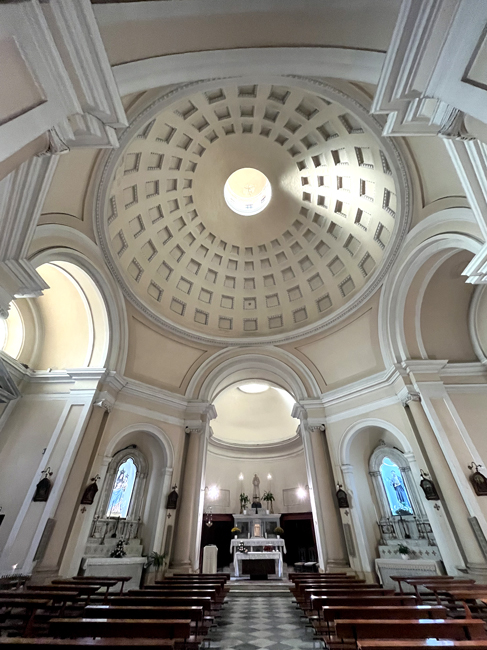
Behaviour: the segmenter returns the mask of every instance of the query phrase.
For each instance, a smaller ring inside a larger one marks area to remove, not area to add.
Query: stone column
[[[348,565],[345,548],[345,543],[339,521],[339,515],[335,497],[335,487],[328,447],[326,442],[325,433],[319,425],[308,423],[307,412],[303,407],[296,405],[292,416],[300,418],[300,429],[305,457],[309,491],[316,537],[319,563],[321,569],[325,571],[329,568],[343,567]]]
[[[197,403],[189,405],[187,415],[192,418],[186,420],[185,432],[188,437],[186,455],[181,490],[181,501],[179,506],[174,549],[173,567],[175,571],[192,573],[197,571],[199,566],[200,547],[205,488],[207,448],[210,431],[210,420],[217,416],[213,405],[205,403]]]
[[[468,508],[463,494],[452,473],[450,462],[445,456],[423,407],[418,393],[408,394],[404,404],[409,410],[414,427],[417,431],[420,444],[423,448],[431,468],[431,473],[443,498],[443,505],[448,508],[448,514],[454,529],[463,557],[452,535],[446,518],[441,516],[441,507],[437,501],[431,508],[435,508],[436,514],[431,511],[429,515],[440,550],[446,566],[449,573],[458,573],[466,564],[470,573],[483,572],[487,569],[484,557],[468,520],[471,515]]]

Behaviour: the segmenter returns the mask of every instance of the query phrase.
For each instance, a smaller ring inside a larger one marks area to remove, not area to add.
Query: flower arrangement
[[[233,527],[231,530],[232,535],[233,534],[237,534],[241,532],[241,529],[237,527]]]
[[[274,533],[277,535],[283,535],[284,533],[284,529],[279,526],[278,526],[274,529]]]
[[[411,552],[411,549],[405,545],[403,544],[399,544],[398,549],[399,554],[405,559],[407,559],[409,556]]]
[[[250,498],[245,493],[241,493],[239,497],[240,503],[240,507],[241,513],[240,511],[241,515],[243,511],[250,502]]]
[[[267,504],[267,508],[272,514],[273,512],[273,501],[275,501],[274,495],[269,491],[265,491],[263,495],[262,500],[266,502]]]

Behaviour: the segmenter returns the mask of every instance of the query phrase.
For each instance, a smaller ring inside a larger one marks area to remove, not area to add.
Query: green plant
[[[265,491],[262,497],[262,500],[266,502],[271,502],[275,501],[274,495],[269,491]]]
[[[398,552],[402,555],[409,554],[411,551],[408,547],[403,544],[400,544],[398,547]]]
[[[164,567],[166,560],[166,554],[164,553],[160,554],[154,551],[153,551],[147,559],[145,566],[145,568],[149,568],[153,567],[156,572],[161,571]]]
[[[241,529],[237,527],[233,527],[231,530],[232,535],[233,534],[237,534],[241,532]]]
[[[274,533],[277,535],[283,535],[284,533],[284,529],[279,526],[274,529]]]
[[[245,507],[246,504],[250,502],[250,498],[245,493],[241,493],[239,498],[242,507]]]

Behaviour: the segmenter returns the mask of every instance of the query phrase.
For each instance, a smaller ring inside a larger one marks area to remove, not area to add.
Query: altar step
[[[243,597],[252,597],[258,595],[284,596],[288,597],[290,593],[289,588],[292,583],[285,581],[271,581],[267,580],[259,581],[251,581],[249,580],[238,582],[231,580],[230,585],[230,592],[232,596]]]

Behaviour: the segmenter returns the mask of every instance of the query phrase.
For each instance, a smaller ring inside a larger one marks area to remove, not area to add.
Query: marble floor
[[[210,650],[309,650],[322,647],[321,643],[313,640],[312,630],[305,625],[305,619],[301,619],[300,612],[296,607],[291,594],[284,589],[279,593],[271,593],[262,586],[262,592],[257,585],[252,592],[240,593],[231,589],[226,601],[218,627],[213,629],[209,636]]]

